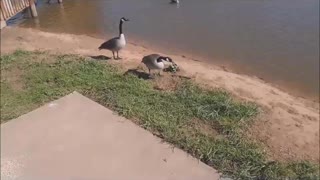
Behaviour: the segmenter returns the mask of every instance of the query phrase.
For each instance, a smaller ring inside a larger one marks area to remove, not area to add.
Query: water
[[[39,18],[35,20],[28,18],[23,21],[19,21],[19,26],[36,28],[47,31],[89,35],[97,37],[103,37],[110,33],[117,35],[119,19],[124,16],[132,20],[124,25],[124,31],[129,41],[153,48],[160,48],[162,52],[181,54],[196,57],[218,65],[230,67],[237,72],[258,76],[274,84],[306,97],[319,97],[319,0],[182,0],[179,6],[170,4],[168,0],[64,0],[63,5],[55,4],[47,4],[40,0],[38,7]]]

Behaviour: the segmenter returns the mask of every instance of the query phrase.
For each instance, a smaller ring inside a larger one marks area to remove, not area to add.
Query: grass
[[[73,55],[54,55],[43,52],[35,52],[18,51],[9,55],[1,56],[1,123],[5,122],[40,106],[45,103],[63,96],[76,90],[81,93],[105,106],[109,107],[123,116],[132,119],[141,126],[167,141],[183,149],[207,164],[217,169],[223,174],[236,179],[319,179],[318,165],[314,165],[308,162],[296,162],[282,163],[274,161],[270,162],[266,159],[266,154],[255,144],[246,139],[243,132],[250,124],[259,111],[258,107],[252,103],[236,101],[230,94],[222,90],[205,90],[187,80],[182,81],[175,91],[159,91],[154,89],[152,83],[138,78],[132,75],[124,75],[115,67],[104,62],[100,62]],[[217,133],[206,133],[202,126],[208,127]]]

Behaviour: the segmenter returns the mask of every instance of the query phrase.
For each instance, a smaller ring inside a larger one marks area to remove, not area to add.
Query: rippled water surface
[[[125,24],[124,31],[129,41],[154,48],[160,48],[162,52],[174,53],[194,56],[215,64],[227,66],[240,73],[251,74],[261,77],[267,81],[288,89],[295,90],[307,96],[319,96],[319,0],[182,0],[179,6],[170,4],[168,0],[64,0],[63,6],[56,3],[48,4],[40,0],[38,7],[39,18],[37,20],[26,18],[22,21],[11,21],[15,23],[19,22],[19,26],[36,28],[47,31],[80,34],[85,34],[97,37],[103,37],[107,34],[117,34],[119,17],[126,16],[133,21]]]

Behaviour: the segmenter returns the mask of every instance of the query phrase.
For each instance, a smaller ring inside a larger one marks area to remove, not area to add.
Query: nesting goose
[[[165,68],[165,63],[163,62],[168,62],[173,63],[172,59],[169,57],[165,57],[158,54],[152,54],[150,55],[144,56],[141,62],[145,64],[147,67],[149,71],[149,75],[151,76],[151,70],[161,70]]]
[[[115,37],[107,41],[100,45],[99,50],[104,49],[112,51],[113,57],[114,59],[120,59],[119,55],[119,51],[125,47],[126,43],[125,37],[123,33],[122,28],[123,22],[128,21],[130,20],[123,17],[120,19],[119,28],[119,36],[117,37]],[[117,58],[115,56],[115,51],[117,54]]]

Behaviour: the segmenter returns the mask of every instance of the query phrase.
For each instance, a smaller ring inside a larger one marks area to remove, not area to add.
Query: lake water
[[[267,81],[306,97],[319,97],[319,0],[182,0],[179,6],[169,3],[169,0],[65,0],[61,6],[52,0],[52,4],[48,4],[44,1],[38,0],[38,10],[39,18],[35,20],[28,18],[28,12],[10,22],[25,27],[30,27],[52,32],[60,32],[78,34],[84,34],[96,37],[104,37],[111,34],[118,35],[118,22],[122,15],[132,20],[124,25],[124,31],[129,42],[159,49],[163,52],[172,53],[195,57],[219,65],[227,66],[237,72],[261,77]]]

